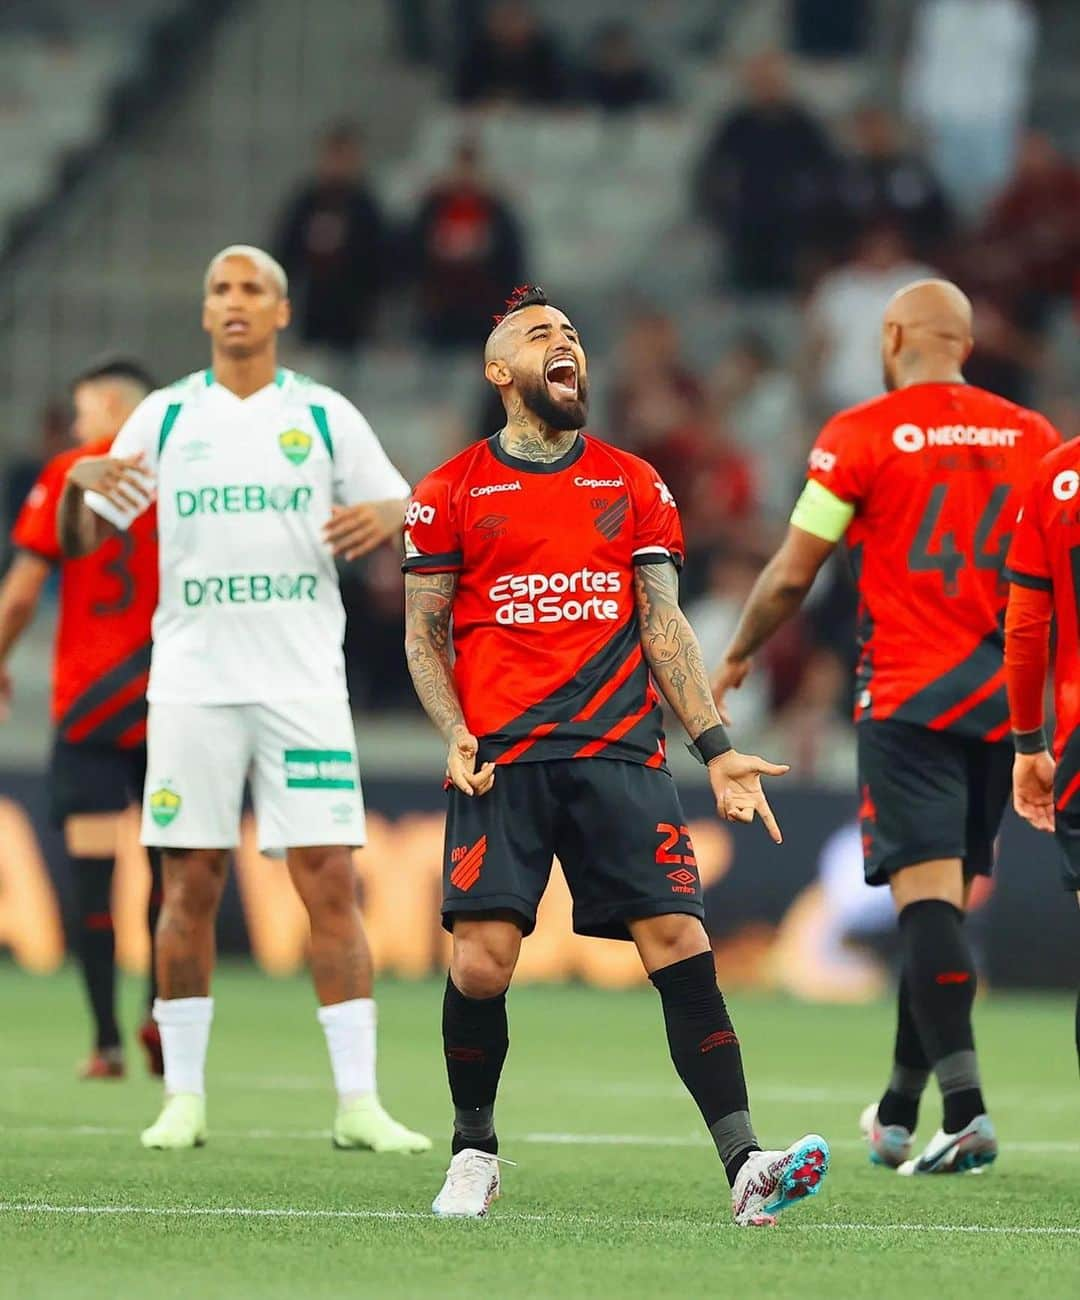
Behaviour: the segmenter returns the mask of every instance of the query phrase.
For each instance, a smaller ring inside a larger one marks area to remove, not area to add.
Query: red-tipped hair
[[[547,305],[547,298],[541,286],[526,283],[515,288],[505,304],[505,308],[502,313],[494,315],[493,324],[497,326],[510,314],[527,306],[538,305]]]

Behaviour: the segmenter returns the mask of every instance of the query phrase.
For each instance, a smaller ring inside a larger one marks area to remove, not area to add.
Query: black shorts
[[[524,934],[531,933],[555,856],[559,859],[573,899],[573,930],[592,937],[630,939],[626,921],[677,912],[704,918],[701,884],[679,797],[669,772],[622,761],[591,758],[511,764],[498,767],[493,789],[482,797],[469,797],[450,789],[444,861],[443,924],[451,931],[456,917],[495,911],[516,912]]]
[[[907,866],[938,859],[960,858],[967,876],[991,874],[995,842],[1010,794],[1014,751],[1011,741],[992,743],[895,720],[865,721],[856,727],[865,875],[868,884],[886,884],[891,874]]]
[[[1055,811],[1055,837],[1061,854],[1061,870],[1063,886],[1069,892],[1080,892],[1080,808],[1076,800],[1070,800],[1069,807]],[[1055,777],[1055,800],[1060,799],[1063,792],[1062,787],[1070,781],[1075,772],[1074,766],[1059,763]]]
[[[50,766],[50,812],[54,824],[61,828],[70,815],[119,812],[142,801],[146,770],[146,746],[123,749],[115,746],[86,743],[75,744],[57,738],[54,743]]]

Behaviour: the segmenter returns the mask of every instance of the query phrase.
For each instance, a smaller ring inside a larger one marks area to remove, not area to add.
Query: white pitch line
[[[285,1207],[205,1206],[66,1205],[44,1202],[0,1202],[0,1213],[34,1215],[79,1216],[128,1216],[194,1218],[246,1218],[350,1220],[432,1220],[429,1212],[394,1209],[335,1210]],[[1059,1225],[1005,1226],[909,1223],[886,1224],[838,1222],[792,1224],[784,1229],[805,1232],[908,1232],[1009,1236],[1080,1236],[1080,1227]],[[534,1222],[601,1225],[625,1227],[701,1227],[699,1221],[675,1218],[643,1219],[567,1214],[522,1214],[502,1211],[495,1214],[488,1222]],[[716,1229],[735,1230],[733,1223],[716,1223]]]
[[[594,1146],[627,1146],[713,1149],[711,1141],[702,1134],[671,1135],[542,1132],[508,1135],[504,1141],[533,1145]],[[36,1125],[20,1126],[0,1125],[0,1133],[59,1138],[100,1137],[134,1138],[136,1128],[90,1125],[62,1126]],[[210,1137],[232,1141],[330,1141],[331,1130],[285,1130],[261,1129],[231,1130],[214,1128]],[[1080,1153],[1080,1141],[1007,1140],[1003,1144],[1005,1153],[1073,1156]],[[865,1142],[858,1138],[829,1138],[831,1149],[859,1151],[865,1149]]]

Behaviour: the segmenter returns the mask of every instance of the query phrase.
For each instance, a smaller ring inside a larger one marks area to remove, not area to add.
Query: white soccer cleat
[[[491,1154],[474,1149],[465,1149],[452,1157],[443,1186],[431,1205],[433,1213],[440,1217],[485,1218],[492,1202],[500,1196],[500,1163],[508,1163]]]
[[[732,1192],[732,1206],[735,1223],[740,1226],[773,1226],[780,1213],[809,1196],[816,1195],[829,1169],[830,1151],[825,1139],[814,1133],[799,1140],[785,1151],[761,1151],[751,1155],[738,1174]]]
[[[167,1098],[163,1110],[154,1124],[142,1132],[140,1139],[142,1146],[147,1149],[171,1150],[190,1149],[204,1145],[207,1139],[206,1110],[205,1097],[193,1094],[177,1094]]]
[[[869,1147],[870,1163],[896,1169],[910,1160],[913,1144],[913,1133],[899,1125],[881,1125],[878,1119],[878,1103],[870,1103],[860,1115],[860,1130]]]
[[[993,1126],[988,1116],[984,1114],[976,1117],[958,1133],[951,1135],[939,1129],[922,1154],[916,1160],[906,1160],[896,1171],[903,1176],[952,1173],[980,1173],[997,1159],[998,1144]]]

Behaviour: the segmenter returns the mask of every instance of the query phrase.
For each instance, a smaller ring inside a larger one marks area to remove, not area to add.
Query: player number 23
[[[656,852],[656,860],[658,864],[666,865],[671,864],[677,865],[696,866],[696,859],[694,855],[688,826],[677,826],[667,823],[659,823],[656,828],[657,833],[664,837]]]

